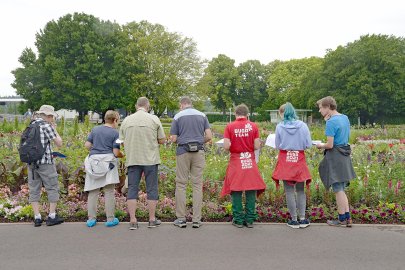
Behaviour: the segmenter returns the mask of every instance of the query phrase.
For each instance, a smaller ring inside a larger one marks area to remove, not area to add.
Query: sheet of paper
[[[218,141],[217,140],[216,145],[219,147],[223,147],[224,139],[222,139]]]
[[[265,145],[268,146],[273,147],[271,148],[276,148],[275,141],[275,134],[269,134],[266,140]]]

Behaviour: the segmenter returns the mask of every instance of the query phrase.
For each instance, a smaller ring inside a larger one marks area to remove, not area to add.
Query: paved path
[[[107,228],[100,224],[93,228],[88,228],[82,223],[66,223],[58,226],[34,228],[31,224],[0,224],[0,270],[24,269],[33,270],[65,270],[119,269],[166,270],[172,269],[187,270],[213,269],[250,270],[262,269],[271,270],[296,269],[301,270],[310,269],[367,270],[380,269],[401,270],[405,269],[405,226],[373,226],[355,225],[352,229],[331,227],[319,224],[313,224],[306,229],[291,229],[282,224],[261,224],[252,229],[245,228],[239,229],[227,224],[205,224],[199,229],[192,229],[190,225],[183,230],[168,223],[162,224],[160,228],[148,229],[145,223],[141,223],[138,231],[128,231],[128,222],[113,228]]]

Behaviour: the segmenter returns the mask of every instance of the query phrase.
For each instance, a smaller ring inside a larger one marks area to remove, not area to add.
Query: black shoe
[[[252,223],[250,222],[244,222],[244,225],[248,228],[253,228],[254,226],[253,225],[253,221]]]
[[[41,226],[43,221],[41,220],[43,219],[35,219],[34,222],[34,227],[38,227]]]
[[[48,216],[47,220],[46,221],[46,225],[48,226],[52,226],[60,224],[64,222],[64,219],[59,217],[58,215],[55,215],[55,219],[54,217],[53,219]]]

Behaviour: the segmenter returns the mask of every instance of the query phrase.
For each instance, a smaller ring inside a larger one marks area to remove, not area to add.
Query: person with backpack
[[[34,213],[34,226],[37,227],[41,226],[43,221],[39,209],[39,204],[42,186],[46,188],[49,204],[49,214],[46,220],[46,225],[51,226],[60,224],[65,221],[56,214],[56,206],[59,199],[59,187],[58,176],[52,153],[51,141],[53,141],[57,147],[62,147],[62,139],[56,129],[56,125],[55,121],[57,116],[53,106],[47,105],[42,105],[39,110],[35,112],[34,117],[29,126],[23,133],[19,150],[21,161],[28,163],[29,202],[31,203]]]

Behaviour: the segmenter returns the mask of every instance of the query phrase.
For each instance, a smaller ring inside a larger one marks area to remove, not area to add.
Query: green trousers
[[[245,211],[243,208],[242,195],[243,191],[235,191],[231,192],[232,202],[233,222],[239,224],[248,223],[250,224],[254,222],[257,218],[256,209],[255,204],[256,206],[256,190],[248,190],[250,191],[245,191],[246,202],[245,207]]]

